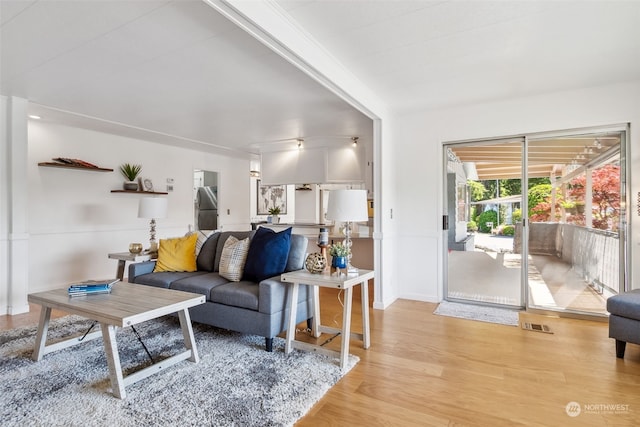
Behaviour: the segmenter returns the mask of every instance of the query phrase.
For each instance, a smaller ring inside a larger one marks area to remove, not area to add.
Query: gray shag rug
[[[264,350],[264,338],[239,334],[194,323],[194,332],[200,359],[198,364],[184,361],[127,387],[127,398],[121,401],[112,395],[107,363],[101,338],[48,354],[38,363],[31,360],[37,327],[21,328],[0,333],[0,418],[2,426],[196,426],[287,426],[299,419],[342,377],[337,360],[315,353],[295,350],[289,354],[284,354],[284,339],[274,338],[274,352],[269,353]],[[178,319],[168,317],[135,325],[155,361],[185,351]],[[125,374],[149,364],[148,357],[130,327],[117,330],[118,349]],[[92,323],[75,315],[51,321],[48,339],[85,331]],[[347,372],[359,361],[358,357],[350,354]]]
[[[435,310],[434,314],[465,319],[494,323],[512,326],[519,326],[519,312],[515,310],[485,306],[458,303],[446,301],[442,301]]]

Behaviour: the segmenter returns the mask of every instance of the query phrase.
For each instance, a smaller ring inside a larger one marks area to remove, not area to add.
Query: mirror
[[[210,171],[196,169],[194,172],[194,218],[195,230],[214,230],[218,229],[218,173]]]

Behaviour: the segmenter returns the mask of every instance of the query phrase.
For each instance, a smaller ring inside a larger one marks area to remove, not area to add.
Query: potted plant
[[[120,170],[122,174],[127,180],[123,183],[123,189],[131,191],[138,191],[138,184],[136,181],[137,176],[139,175],[142,167],[141,165],[125,163],[120,166]]]
[[[278,224],[280,221],[279,215],[281,211],[280,208],[281,207],[276,206],[271,208],[268,211],[269,213],[272,217],[272,223],[274,224]]]
[[[342,242],[338,242],[329,246],[329,253],[332,257],[332,267],[341,268],[347,268],[347,259],[349,254],[349,250]]]

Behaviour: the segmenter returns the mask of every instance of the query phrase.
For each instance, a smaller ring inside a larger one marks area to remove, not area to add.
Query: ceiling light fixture
[[[304,140],[300,138],[298,139],[297,140],[297,146],[300,150],[302,147],[302,145],[304,141]]]
[[[600,142],[598,138],[596,138],[593,145],[594,145],[595,148],[599,150],[600,149],[602,148],[602,144]]]
[[[358,142],[359,138],[360,137],[354,136],[356,137],[352,137],[351,140],[353,141],[352,144],[353,147],[357,147]]]

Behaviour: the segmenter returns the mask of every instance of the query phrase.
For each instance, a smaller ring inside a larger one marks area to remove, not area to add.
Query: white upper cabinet
[[[313,184],[359,182],[364,182],[364,150],[358,147],[351,147],[331,148],[323,147],[321,148],[305,148],[298,150],[294,150],[275,152],[266,152],[261,154],[261,180],[263,185],[298,184]]]

